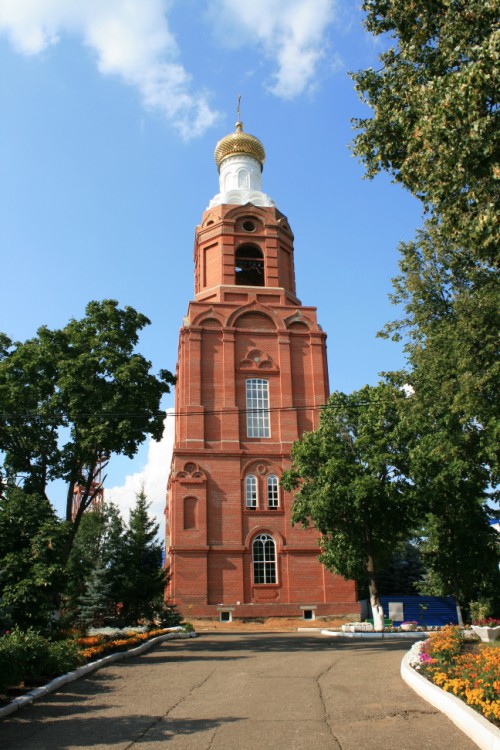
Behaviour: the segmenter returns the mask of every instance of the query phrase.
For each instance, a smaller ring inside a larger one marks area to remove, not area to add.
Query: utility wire
[[[356,409],[381,401],[377,400],[360,400],[356,402],[337,404],[328,403],[324,404],[276,407],[246,409],[233,406],[215,410],[206,409],[198,411],[182,412],[173,412],[160,410],[149,414],[133,412],[94,412],[71,414],[62,411],[45,414],[41,414],[37,412],[29,412],[10,414],[0,414],[0,419],[10,420],[21,419],[51,419],[64,417],[69,419],[86,418],[108,418],[112,417],[123,418],[143,418],[147,416],[186,417],[202,415],[215,415],[224,414],[231,410],[236,411],[240,414],[258,414],[274,412],[332,410],[339,407],[346,409]],[[389,403],[387,400],[382,403]]]

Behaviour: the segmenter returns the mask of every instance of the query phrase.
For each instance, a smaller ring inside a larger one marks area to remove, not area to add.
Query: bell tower
[[[289,466],[292,443],[305,432],[317,428],[320,408],[328,398],[326,336],[317,322],[315,308],[303,306],[296,295],[293,236],[287,219],[261,187],[265,150],[260,140],[245,132],[239,118],[234,132],[219,141],[214,154],[219,173],[219,193],[213,198],[196,229],[194,246],[195,292],[180,332],[177,373],[175,439],[166,510],[167,563],[170,573],[169,596],[185,616],[257,617],[344,614],[359,611],[354,584],[326,571],[318,561],[317,531],[291,525],[291,496],[280,487],[280,475]]]

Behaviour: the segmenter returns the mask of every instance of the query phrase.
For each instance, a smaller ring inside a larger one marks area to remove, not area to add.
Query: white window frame
[[[275,509],[279,508],[279,482],[278,477],[274,474],[270,474],[267,478],[266,485],[267,493],[267,507],[270,509]]]
[[[264,584],[277,585],[277,567],[276,544],[272,536],[263,532],[253,540],[252,547],[252,555],[253,581],[255,585],[266,585]]]
[[[250,474],[245,477],[245,505],[247,509],[256,509],[258,506],[258,485],[257,478],[254,474]]]
[[[247,437],[254,438],[267,438],[271,437],[269,403],[269,381],[264,379],[256,378],[246,380],[246,400],[247,422]]]

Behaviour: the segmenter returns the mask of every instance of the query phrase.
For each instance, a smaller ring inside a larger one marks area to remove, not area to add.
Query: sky
[[[82,318],[88,301],[112,298],[145,314],[152,322],[142,333],[138,350],[151,361],[155,373],[162,367],[175,372],[179,329],[194,291],[193,233],[211,199],[218,191],[218,173],[212,156],[218,139],[234,130],[238,94],[244,130],[260,138],[266,151],[262,188],[287,216],[294,233],[297,292],[303,304],[317,306],[319,322],[327,333],[331,389],[349,392],[378,381],[378,373],[400,367],[404,362],[400,345],[376,338],[376,333],[398,314],[387,298],[397,269],[399,241],[410,240],[421,223],[421,204],[383,174],[372,181],[363,179],[364,169],[350,151],[354,133],[351,119],[372,115],[356,93],[348,72],[377,66],[383,43],[363,30],[361,9],[349,0],[183,0],[0,0],[0,330],[19,342],[33,336],[39,326],[62,327],[72,318]],[[171,415],[161,444],[145,444],[134,459],[114,458],[108,468],[106,496],[128,509],[142,481],[159,521],[163,510],[173,435]],[[53,500],[60,511],[63,494],[55,487]],[[173,410],[173,393],[165,399],[164,408]]]

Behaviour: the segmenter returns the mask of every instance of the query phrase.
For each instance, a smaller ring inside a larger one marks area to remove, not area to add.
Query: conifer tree
[[[124,559],[126,567],[126,577],[123,590],[123,606],[122,615],[128,624],[132,624],[142,620],[150,620],[161,610],[165,591],[166,577],[162,565],[162,547],[157,537],[159,527],[148,514],[149,505],[144,488],[137,493],[135,506],[131,511],[124,544]]]
[[[115,607],[112,599],[111,592],[112,586],[109,580],[108,573],[102,561],[98,560],[90,575],[87,585],[85,593],[80,597],[78,605],[78,622],[87,627],[101,627],[105,626],[113,616]]]

